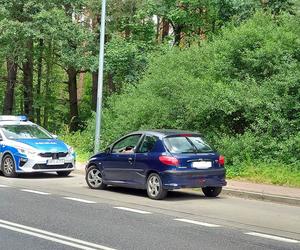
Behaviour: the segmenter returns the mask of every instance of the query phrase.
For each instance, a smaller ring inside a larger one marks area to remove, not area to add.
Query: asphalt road
[[[156,201],[148,199],[145,191],[127,189],[123,188],[110,188],[104,191],[89,189],[85,183],[84,176],[76,173],[69,177],[61,178],[53,174],[24,175],[16,179],[11,179],[0,176],[0,249],[21,250],[28,249],[32,250],[39,249],[104,249],[108,250],[117,249],[173,249],[281,249],[300,249],[300,207],[224,196],[212,199],[206,198],[200,193],[171,192],[167,199],[162,201]]]

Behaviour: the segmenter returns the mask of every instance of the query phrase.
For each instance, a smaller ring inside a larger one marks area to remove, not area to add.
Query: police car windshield
[[[46,131],[37,126],[33,125],[3,125],[1,127],[4,134],[7,138],[12,140],[23,139],[52,139],[53,137]]]

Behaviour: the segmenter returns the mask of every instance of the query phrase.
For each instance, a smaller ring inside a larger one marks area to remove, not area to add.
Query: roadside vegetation
[[[144,1],[130,0],[122,2],[111,0],[108,6],[109,14],[107,29],[104,106],[101,143],[102,149],[123,134],[134,130],[156,128],[170,128],[200,131],[225,157],[229,178],[300,187],[300,32],[299,1],[260,0],[246,1],[221,0],[209,1],[192,0],[186,1]],[[95,118],[94,114],[97,79],[97,54],[99,17],[98,12],[99,1],[65,1],[61,4],[54,1],[40,2],[38,10],[30,11],[32,1],[8,1],[0,8],[0,57],[3,63],[0,69],[0,92],[2,96],[0,106],[5,114],[25,113],[33,120],[59,135],[76,149],[79,161],[86,161],[93,151]],[[24,12],[23,19],[18,21],[18,14]],[[12,43],[12,39],[26,42]],[[21,32],[25,28],[31,32]]]
[[[300,39],[299,41],[300,27],[299,19],[287,15],[279,16],[275,22],[271,14],[258,13],[253,17],[237,27],[229,26],[211,41],[204,43],[200,46],[193,46],[187,49],[169,49],[162,55],[154,55],[146,73],[137,86],[128,86],[119,94],[114,95],[107,101],[103,116],[102,139],[103,146],[127,132],[139,129],[156,128],[176,128],[200,131],[216,146],[219,151],[225,155],[229,177],[283,185],[300,186],[300,135],[299,131],[300,123],[300,85],[299,78],[300,72],[299,55]],[[94,119],[91,119],[87,130],[64,138],[76,145],[75,139],[80,138],[79,147],[80,152],[92,152],[93,146],[93,131]]]

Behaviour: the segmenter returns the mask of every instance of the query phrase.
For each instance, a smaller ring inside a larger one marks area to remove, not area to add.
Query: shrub
[[[292,165],[294,170],[299,170],[300,150],[299,136],[300,118],[300,20],[295,16],[283,15],[275,19],[267,13],[258,13],[252,18],[237,27],[231,27],[225,28],[222,34],[204,43],[199,47],[193,47],[181,50],[174,48],[162,55],[154,55],[147,72],[136,86],[130,85],[120,94],[116,94],[109,99],[103,112],[102,143],[103,147],[126,132],[140,129],[157,128],[170,128],[194,130],[201,132],[226,156],[230,176],[243,176],[243,173],[249,173],[249,165],[265,166],[269,164],[276,168],[282,165],[289,169]],[[83,133],[88,139],[93,126],[91,121],[91,126]]]

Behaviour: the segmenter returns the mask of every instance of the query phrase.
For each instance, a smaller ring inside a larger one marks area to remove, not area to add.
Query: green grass
[[[300,170],[299,165],[285,165],[278,163],[272,163],[268,164],[264,163],[246,164],[245,163],[238,166],[227,166],[227,177],[230,179],[241,180],[245,180],[257,183],[262,183],[278,185],[294,187],[300,187]]]
[[[84,152],[76,148],[74,148],[74,149],[76,153],[76,161],[80,162],[81,163],[86,163],[88,160],[93,154],[93,153]]]

